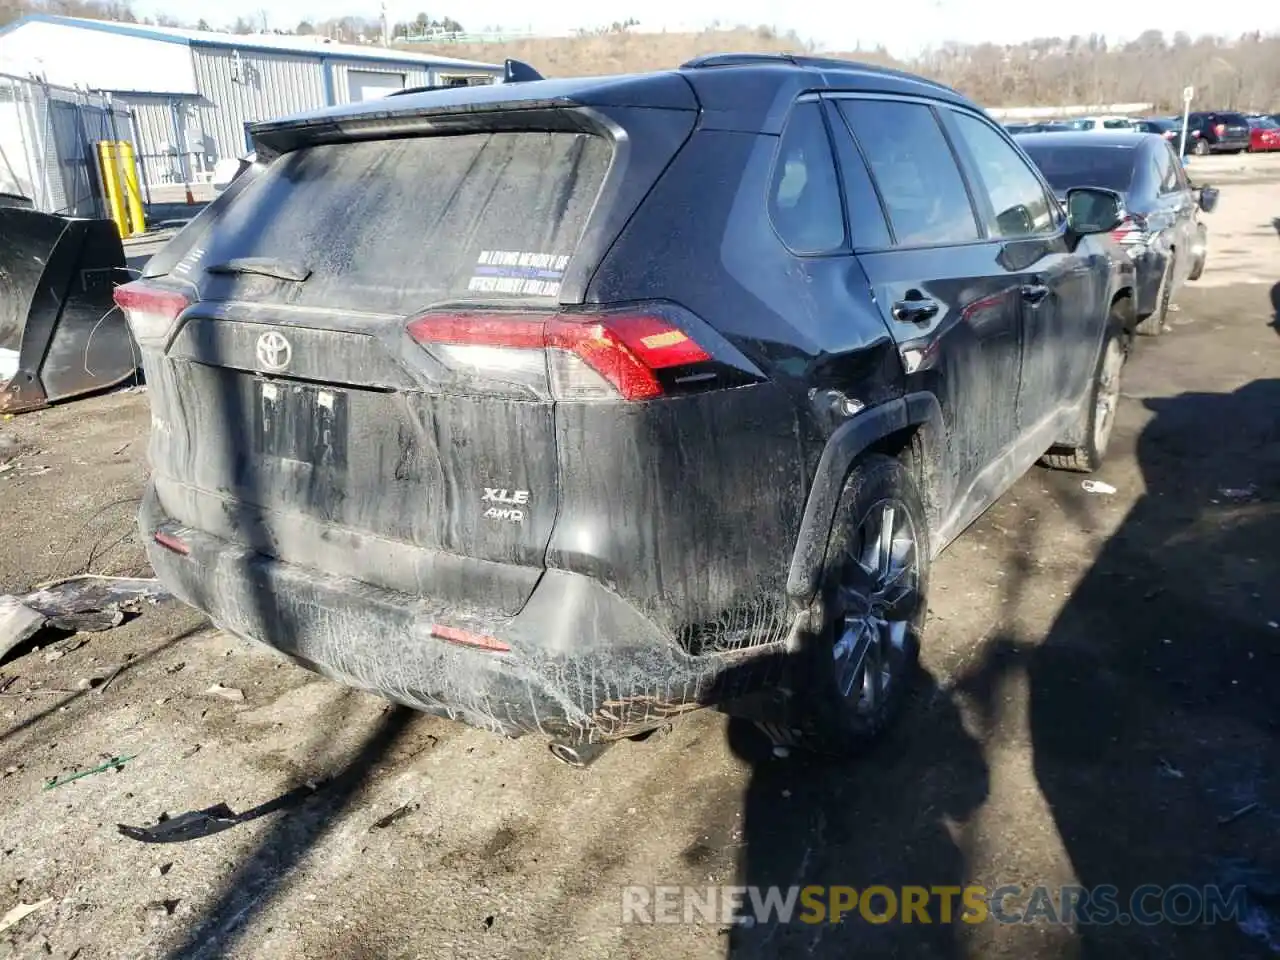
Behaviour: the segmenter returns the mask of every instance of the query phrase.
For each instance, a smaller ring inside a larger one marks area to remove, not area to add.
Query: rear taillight
[[[1214,128],[1215,135],[1220,137],[1224,135],[1226,130],[1226,125],[1222,123],[1218,123]]]
[[[465,389],[561,400],[604,399],[646,400],[701,389],[743,384],[744,369],[718,358],[667,313],[644,311],[583,314],[561,313],[458,312],[431,312],[415,318],[406,327],[410,336],[444,367],[448,378]]]
[[[125,314],[135,339],[141,344],[164,343],[180,315],[192,302],[182,293],[143,281],[135,281],[116,288],[114,292],[115,303]]]
[[[1113,240],[1127,247],[1144,245],[1148,243],[1149,236],[1145,219],[1138,215],[1134,214],[1125,217],[1118,227],[1110,233]]]

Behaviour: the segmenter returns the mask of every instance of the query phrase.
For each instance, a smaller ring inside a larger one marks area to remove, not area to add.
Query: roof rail
[[[504,83],[532,82],[545,79],[533,66],[519,60],[509,58],[504,61]]]
[[[710,54],[696,57],[680,65],[680,69],[693,69],[725,66],[746,65],[756,63],[786,63],[799,66],[799,59],[793,55],[785,54],[753,53]]]
[[[850,60],[817,56],[779,53],[730,53],[706,55],[694,58],[681,65],[680,69],[690,69],[771,64],[786,64],[802,68],[825,70],[855,70],[899,77],[954,93],[956,92],[945,85],[931,79],[899,69]]]
[[[407,95],[444,90],[453,88],[445,85],[430,85],[404,88],[386,94],[386,97],[390,97]]]

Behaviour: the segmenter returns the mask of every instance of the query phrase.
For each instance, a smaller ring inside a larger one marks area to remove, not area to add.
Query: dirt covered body
[[[257,126],[255,163],[156,258],[123,298],[142,351],[153,405],[152,478],[140,518],[156,573],[171,590],[234,633],[265,642],[326,675],[429,711],[509,734],[532,730],[589,741],[650,730],[673,714],[770,688],[808,624],[836,505],[850,468],[865,450],[914,447],[930,513],[930,549],[939,551],[1044,451],[1076,431],[1116,286],[1104,250],[1057,236],[1013,249],[973,219],[975,243],[856,256],[833,171],[841,145],[828,140],[813,83],[931,98],[977,117],[963,98],[932,84],[881,71],[790,64],[717,70],[713,64],[649,76],[513,84],[434,92]],[[936,317],[905,325],[885,311],[921,288],[940,305]],[[1031,313],[1018,291],[1043,277],[1053,308]]]

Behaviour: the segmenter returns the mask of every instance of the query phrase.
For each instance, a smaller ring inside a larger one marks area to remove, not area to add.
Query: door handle
[[[1022,298],[1027,302],[1033,305],[1039,304],[1047,297],[1050,292],[1049,287],[1043,284],[1026,284],[1021,286],[1020,291]]]
[[[900,322],[920,323],[927,321],[937,315],[939,311],[939,305],[935,300],[922,298],[900,300],[893,304],[891,311],[893,318]]]

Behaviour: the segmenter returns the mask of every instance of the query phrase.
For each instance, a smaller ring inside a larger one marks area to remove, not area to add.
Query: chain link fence
[[[133,119],[127,106],[104,95],[49,85],[40,81],[0,74],[0,194],[29,201],[37,210],[77,217],[104,217],[109,215],[99,172],[95,144],[105,140],[137,142]],[[145,196],[148,189],[143,171],[139,171]]]

